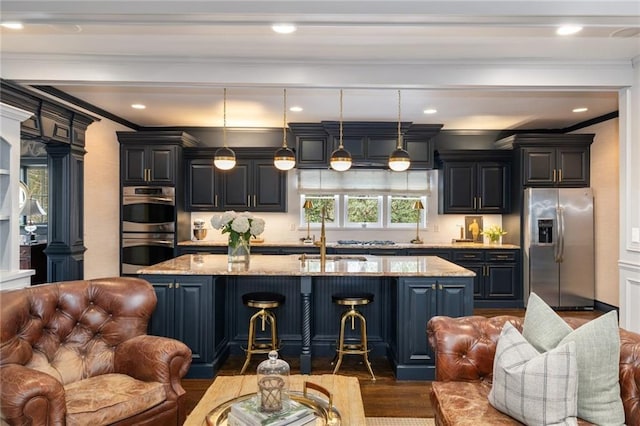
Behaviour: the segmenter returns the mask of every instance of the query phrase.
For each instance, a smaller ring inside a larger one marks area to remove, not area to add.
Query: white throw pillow
[[[490,404],[500,411],[527,425],[577,425],[577,394],[578,384],[576,355],[574,341],[561,345],[547,352],[540,354],[508,321],[504,326],[497,344],[494,364],[492,388],[488,397]]]

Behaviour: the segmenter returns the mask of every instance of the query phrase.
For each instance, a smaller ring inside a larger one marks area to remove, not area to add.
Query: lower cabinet
[[[224,329],[222,325],[223,321],[215,321],[215,316],[224,315],[224,286],[216,282],[219,278],[208,276],[168,276],[147,275],[141,276],[152,284],[156,293],[158,302],[149,324],[149,334],[170,337],[185,343],[192,351],[192,365],[186,377],[191,378],[206,378],[216,374],[213,370],[219,366],[219,350],[225,343]]]
[[[452,261],[457,264],[476,273],[474,280],[474,291],[475,307],[481,308],[522,307],[522,297],[519,261],[519,250],[501,250],[454,250]]]
[[[454,317],[473,315],[473,299],[472,278],[398,278],[397,286],[398,308],[396,314],[397,331],[396,342],[391,344],[395,367],[395,372],[397,380],[433,380],[435,373],[434,357],[426,336],[426,326],[430,318],[437,315],[444,315]]]

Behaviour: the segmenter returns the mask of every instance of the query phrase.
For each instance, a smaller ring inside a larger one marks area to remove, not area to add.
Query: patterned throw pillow
[[[519,333],[517,329],[507,322],[504,326],[497,344],[494,361],[493,384],[488,398],[491,406],[527,425],[577,425],[577,391],[578,385],[575,343],[570,342],[545,353],[541,354]]]
[[[620,343],[617,315],[616,311],[611,311],[573,330],[565,323],[563,319],[538,296],[531,292],[525,314],[522,334],[538,351],[546,351],[568,342],[575,342],[578,368],[578,417],[598,425],[623,425],[625,420],[624,410],[620,394],[619,377]]]

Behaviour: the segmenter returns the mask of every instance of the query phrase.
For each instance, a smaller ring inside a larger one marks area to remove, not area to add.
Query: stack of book
[[[316,416],[314,411],[308,407],[296,401],[289,399],[283,400],[283,408],[281,411],[269,413],[260,410],[260,401],[257,395],[250,398],[234,403],[231,407],[228,417],[227,422],[229,426],[301,426],[314,425],[316,421]]]

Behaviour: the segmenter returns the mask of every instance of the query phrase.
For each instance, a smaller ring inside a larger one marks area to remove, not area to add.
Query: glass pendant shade
[[[389,158],[388,164],[390,169],[394,171],[403,171],[407,170],[410,166],[410,157],[407,151],[401,148],[397,148],[397,149],[393,151]]]
[[[333,151],[331,155],[330,162],[331,168],[337,171],[345,171],[351,168],[352,162],[351,154],[346,150],[342,147],[340,147]]]
[[[233,168],[236,163],[236,159],[234,151],[227,147],[222,147],[215,152],[214,159],[214,166],[222,170],[229,170]]]
[[[290,170],[294,168],[296,163],[295,156],[294,152],[290,148],[284,147],[277,150],[274,156],[274,164],[277,169],[285,171]]]

